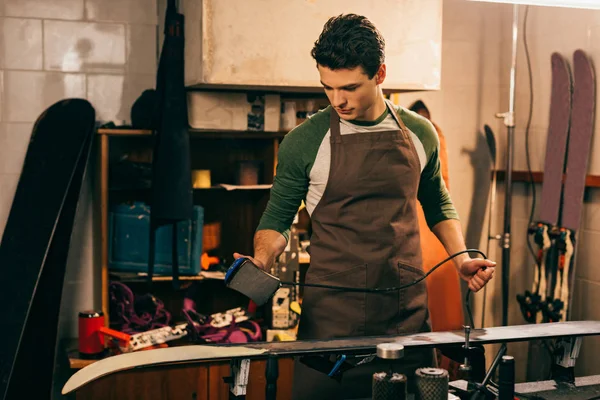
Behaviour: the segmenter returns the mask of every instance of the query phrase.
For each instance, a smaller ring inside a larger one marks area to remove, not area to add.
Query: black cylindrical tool
[[[416,399],[423,400],[447,400],[448,397],[449,375],[447,370],[439,368],[420,368],[415,371],[416,385]]]
[[[515,372],[514,357],[506,355],[502,357],[499,367],[499,379],[498,383],[499,389],[499,400],[514,400]]]
[[[407,379],[405,375],[393,372],[392,367],[392,363],[400,359],[404,356],[404,346],[394,343],[385,343],[377,345],[377,355],[379,359],[386,360],[389,364],[389,372],[378,372],[373,374],[372,387],[372,400],[405,400],[407,397]]]
[[[407,379],[405,375],[397,373],[392,373],[381,372],[373,374],[372,393],[372,400],[405,400],[407,397]]]

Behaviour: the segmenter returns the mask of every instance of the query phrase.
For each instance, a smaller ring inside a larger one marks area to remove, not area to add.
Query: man
[[[423,206],[428,224],[450,254],[464,250],[465,246],[458,217],[442,179],[438,154],[439,141],[431,123],[417,114],[386,101],[380,86],[385,78],[384,39],[367,18],[352,14],[332,17],[326,24],[312,51],[323,87],[331,105],[313,116],[286,135],[279,150],[277,171],[269,202],[255,234],[253,263],[267,270],[286,246],[290,225],[303,199],[312,221],[311,262],[305,282],[360,288],[383,288],[405,285],[423,276],[416,205],[418,198]],[[406,334],[430,330],[425,281],[403,290],[381,293],[362,293],[307,287],[304,292],[298,339],[324,339],[365,335]],[[374,363],[356,367],[346,372],[340,383],[300,362],[295,362],[294,399],[370,397],[372,373],[383,368]],[[460,275],[474,292],[480,290],[493,276],[495,263],[488,260],[472,259],[465,253],[453,259]],[[411,376],[416,368],[434,364],[432,351],[407,352],[401,372]]]

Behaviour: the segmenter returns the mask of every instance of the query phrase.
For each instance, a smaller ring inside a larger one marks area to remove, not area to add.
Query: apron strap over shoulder
[[[337,143],[341,142],[340,121],[339,116],[333,107],[331,107],[330,120],[330,126],[332,142]],[[408,135],[409,131],[408,129],[400,117],[399,114],[390,103],[386,100],[384,100],[389,112],[392,116],[400,128],[404,133]]]
[[[400,117],[399,114],[390,103],[386,100],[384,100],[389,111],[392,116],[401,129],[402,130],[407,134],[410,132]]]
[[[340,121],[339,116],[333,107],[331,107],[330,120],[331,139],[332,143],[341,143]]]

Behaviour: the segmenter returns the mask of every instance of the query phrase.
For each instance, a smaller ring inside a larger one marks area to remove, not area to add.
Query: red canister
[[[79,336],[78,340],[79,344],[79,352],[82,357],[96,357],[102,355],[104,351],[104,344],[99,329],[104,326],[104,316],[102,311],[83,311],[79,313],[78,326]]]

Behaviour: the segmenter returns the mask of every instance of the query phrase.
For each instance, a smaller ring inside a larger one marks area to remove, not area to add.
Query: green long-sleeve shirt
[[[270,198],[257,230],[269,229],[281,232],[288,240],[290,227],[302,201],[305,201],[307,211],[311,214],[323,195],[328,179],[330,164],[330,133],[329,129],[331,106],[317,113],[287,134],[281,143],[278,154],[278,163]],[[402,107],[392,105],[397,111],[410,132],[421,166],[421,177],[417,197],[421,203],[429,228],[446,219],[459,219],[442,177],[439,155],[439,139],[436,131],[431,122],[421,116]],[[397,124],[387,109],[377,120],[370,122],[340,120],[341,135],[397,129]]]

